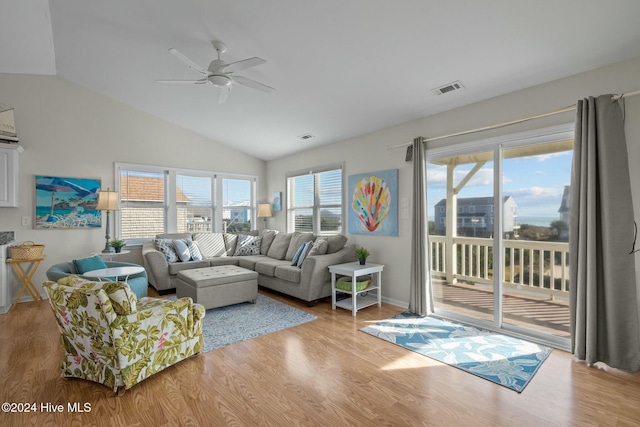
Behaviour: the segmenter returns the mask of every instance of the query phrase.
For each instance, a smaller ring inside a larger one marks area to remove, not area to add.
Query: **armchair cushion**
[[[135,293],[132,292],[127,283],[121,282],[95,282],[73,275],[63,278],[58,281],[58,284],[65,286],[78,288],[84,290],[94,290],[103,289],[109,299],[116,314],[121,315],[126,315],[137,312],[137,299]]]

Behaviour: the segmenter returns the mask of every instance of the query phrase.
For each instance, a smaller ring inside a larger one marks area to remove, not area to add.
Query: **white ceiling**
[[[0,0],[0,73],[54,74],[267,161],[319,145],[338,141],[548,81],[640,56],[640,1],[636,0],[293,0],[120,0],[98,1],[74,0]],[[220,39],[230,48],[223,57],[228,63],[258,55],[268,63],[238,73],[277,88],[272,95],[236,85],[226,103],[217,105],[218,89],[211,85],[169,85],[154,82],[158,79],[196,79],[200,77],[167,52],[173,46],[205,68],[215,55],[210,41]],[[463,91],[437,96],[430,89],[459,79],[467,87]],[[315,137],[302,142],[298,136],[309,133]]]

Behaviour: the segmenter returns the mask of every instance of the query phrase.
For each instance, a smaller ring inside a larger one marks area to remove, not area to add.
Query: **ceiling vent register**
[[[460,81],[457,81],[450,83],[437,88],[431,90],[436,94],[439,95],[458,90],[465,88],[464,87]]]

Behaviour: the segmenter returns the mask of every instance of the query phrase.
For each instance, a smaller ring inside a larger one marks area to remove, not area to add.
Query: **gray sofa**
[[[341,235],[323,236],[316,237],[311,233],[279,233],[273,230],[265,230],[261,235],[260,255],[235,255],[238,235],[225,233],[178,233],[157,235],[156,239],[177,239],[192,240],[196,242],[204,258],[200,261],[187,261],[169,262],[165,254],[156,249],[155,241],[148,241],[143,244],[142,253],[150,284],[158,291],[164,291],[176,288],[177,276],[181,270],[224,265],[235,265],[258,272],[258,285],[310,302],[331,295],[331,277],[327,266],[356,261],[355,245],[346,245],[347,238]],[[305,258],[300,267],[291,265],[297,250],[304,242],[326,240],[320,247],[320,253],[326,248],[326,254],[310,254]],[[257,235],[256,230],[250,234]]]

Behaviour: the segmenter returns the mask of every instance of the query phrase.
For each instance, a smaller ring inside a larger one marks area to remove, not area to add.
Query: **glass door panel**
[[[503,150],[502,175],[504,207],[501,228],[503,235],[504,282],[502,286],[502,309],[503,325],[510,325],[565,338],[570,336],[568,297],[569,268],[568,223],[570,202],[569,197],[569,188],[571,172],[573,140],[508,149]]]
[[[493,150],[428,161],[427,166],[427,193],[432,282],[435,308],[461,315],[484,319],[490,321],[494,321],[493,256],[494,215],[494,189]]]

